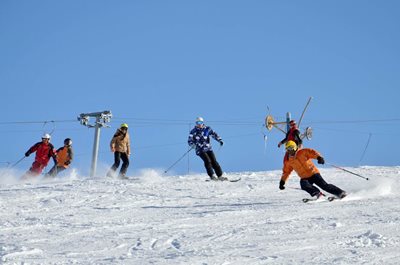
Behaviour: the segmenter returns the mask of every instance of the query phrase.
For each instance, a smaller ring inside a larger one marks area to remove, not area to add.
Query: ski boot
[[[210,180],[215,181],[219,180],[218,179],[218,177],[214,175],[212,175],[211,177],[210,175]]]
[[[344,191],[340,193],[338,197],[338,198],[342,199],[347,196],[347,193]]]
[[[223,181],[227,181],[228,179],[229,178],[222,176],[220,176],[219,175],[218,180]]]
[[[119,174],[118,177],[118,179],[124,180],[129,179],[125,174]]]

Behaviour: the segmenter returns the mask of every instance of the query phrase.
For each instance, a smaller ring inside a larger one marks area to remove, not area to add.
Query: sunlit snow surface
[[[70,170],[68,174],[54,180],[18,181],[17,173],[4,170],[0,171],[0,264],[222,264],[400,264],[400,167],[361,167],[348,169],[369,178],[369,181],[334,168],[322,168],[321,172],[326,181],[334,184],[347,191],[350,195],[341,201],[329,202],[325,200],[309,203],[301,202],[309,195],[299,189],[299,178],[293,173],[284,192],[278,189],[280,171],[227,173],[228,178],[243,178],[238,182],[206,182],[206,174],[195,174],[183,176],[166,176],[154,170],[146,170],[128,180],[118,180],[102,178],[89,179]]]

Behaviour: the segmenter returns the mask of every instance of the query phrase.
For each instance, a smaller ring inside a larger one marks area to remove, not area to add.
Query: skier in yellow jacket
[[[129,157],[131,153],[130,148],[130,139],[128,131],[128,124],[123,123],[114,135],[111,141],[110,146],[111,150],[114,154],[114,163],[110,169],[107,174],[108,177],[113,177],[116,171],[120,164],[120,160],[124,161],[123,162],[119,174],[119,178],[123,179],[127,178],[126,174],[129,164]]]
[[[346,192],[342,190],[335,185],[326,183],[320,174],[318,169],[311,160],[316,158],[319,164],[323,164],[325,163],[324,159],[319,152],[313,149],[307,148],[302,149],[298,150],[297,145],[294,141],[288,141],[285,146],[287,152],[287,156],[285,156],[284,161],[283,171],[280,182],[279,187],[281,190],[285,189],[285,184],[290,175],[293,170],[297,173],[300,178],[300,183],[301,189],[307,191],[312,197],[316,196],[317,198],[323,195],[320,191],[316,186],[320,187],[320,188],[329,193],[333,194],[338,197],[342,198],[346,196]]]
[[[46,177],[50,177],[54,178],[60,172],[68,168],[71,163],[73,159],[72,141],[69,137],[64,140],[64,146],[60,148],[56,151],[56,163],[45,176]]]

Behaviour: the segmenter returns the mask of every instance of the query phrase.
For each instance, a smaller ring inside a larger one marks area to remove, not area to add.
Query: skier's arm
[[[69,148],[68,150],[68,154],[69,160],[65,163],[68,165],[72,162],[74,155],[72,148]]]
[[[115,152],[115,147],[116,137],[114,136],[111,141],[110,144],[110,146],[111,152]]]
[[[57,164],[57,152],[54,148],[54,146],[50,143],[49,142],[49,147],[50,147],[48,155],[50,159],[50,157],[52,157],[55,164]]]
[[[295,130],[294,135],[296,140],[298,144],[298,146],[301,146],[303,142],[300,136],[300,132],[299,130]]]
[[[307,148],[303,151],[306,151],[306,157],[309,159],[318,159],[316,158],[321,157],[321,154],[315,150],[310,148]]]
[[[217,141],[222,145],[223,145],[223,142],[221,137],[213,130],[211,130],[210,135]]]
[[[281,181],[285,182],[285,184],[290,175],[293,170],[293,169],[289,164],[288,166],[285,162],[283,169],[282,175],[281,177]]]
[[[289,132],[287,132],[284,139],[283,139],[279,142],[278,147],[282,146],[281,145],[286,143],[289,135]]]
[[[27,158],[30,154],[35,152],[35,150],[36,152],[39,146],[40,146],[41,142],[39,142],[35,144],[31,147],[29,149],[25,154],[25,155]]]
[[[194,134],[193,130],[192,130],[189,135],[188,138],[188,145],[193,148],[196,144],[194,140]]]
[[[130,137],[128,133],[127,132],[126,138],[127,136],[126,142],[127,140],[127,155],[129,156],[131,154],[130,143]]]

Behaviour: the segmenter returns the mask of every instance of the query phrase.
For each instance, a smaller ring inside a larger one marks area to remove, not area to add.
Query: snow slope
[[[398,180],[400,167],[362,167],[348,169],[370,178],[368,181],[333,168],[323,168],[321,172],[325,180],[346,190],[350,195],[342,201],[305,203],[300,200],[309,195],[299,189],[298,177],[293,173],[285,191],[278,190],[280,171],[227,173],[227,177],[234,178],[239,176],[243,179],[237,183],[221,182],[205,182],[206,174],[197,174],[182,176],[163,176],[154,170],[147,170],[127,181],[108,179],[90,179],[71,175],[49,181],[42,180],[31,183],[19,183],[11,172],[2,171],[0,185],[0,264],[203,264],[400,264],[400,196]]]

